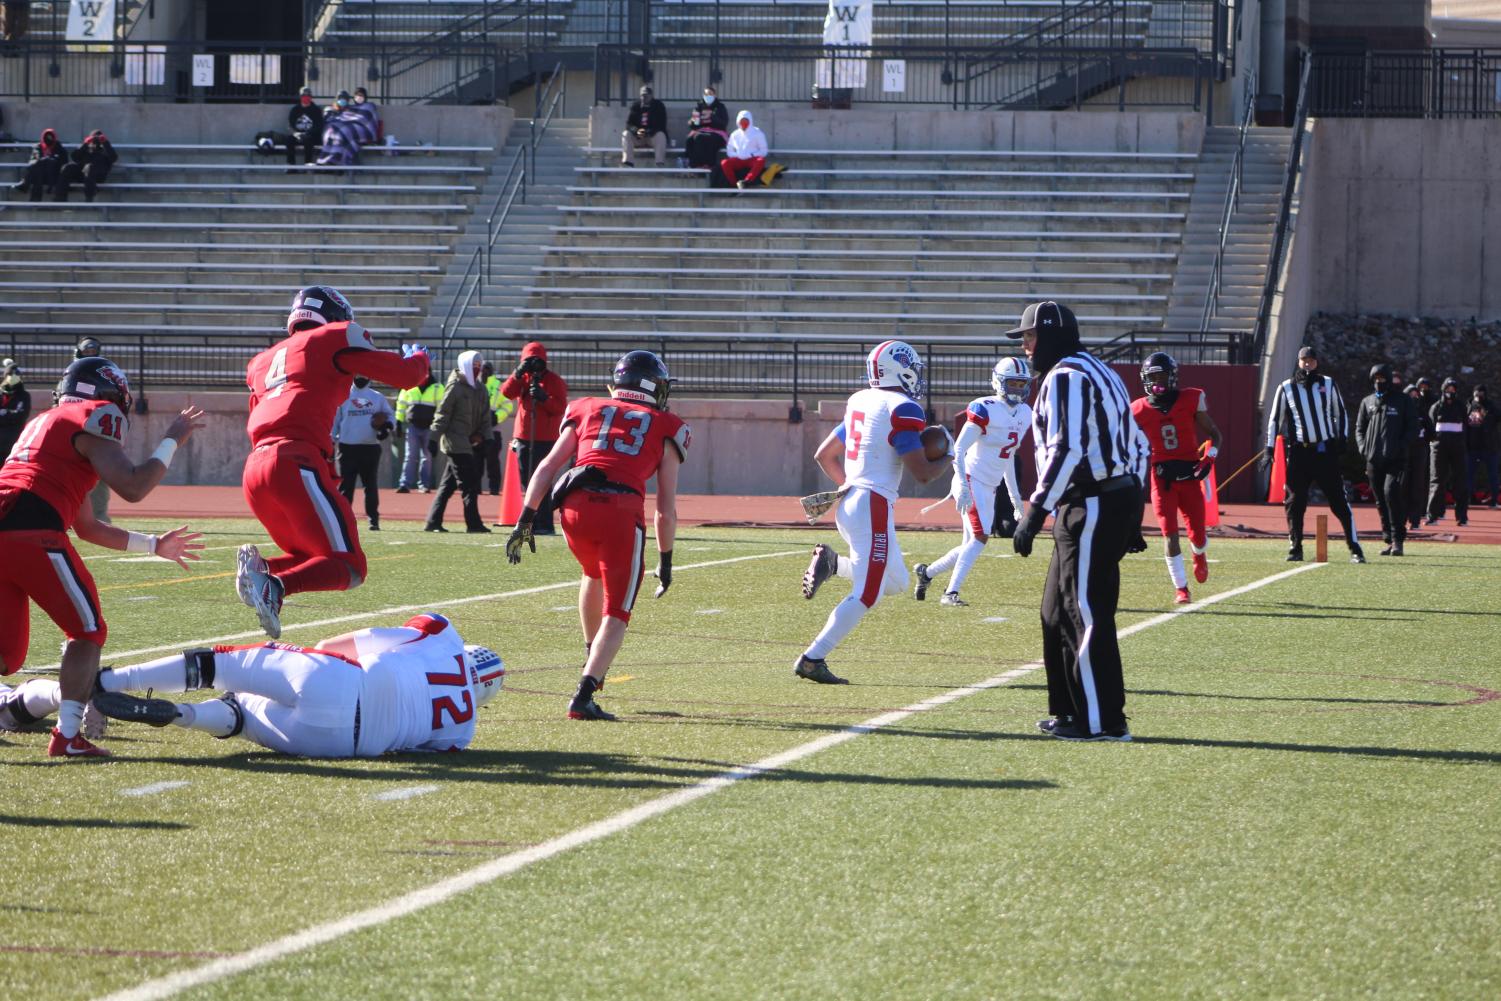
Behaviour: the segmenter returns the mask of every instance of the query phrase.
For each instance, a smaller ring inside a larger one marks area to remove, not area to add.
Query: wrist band
[[[1217,457],[1218,449],[1211,445],[1206,449],[1205,457],[1209,459],[1213,459]]]
[[[130,531],[127,532],[126,551],[131,552],[155,555],[159,536]]]
[[[150,457],[161,461],[164,467],[170,468],[171,463],[179,444],[175,439],[168,437],[163,439]]]

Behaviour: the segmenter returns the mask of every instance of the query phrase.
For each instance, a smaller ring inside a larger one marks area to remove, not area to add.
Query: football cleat
[[[583,703],[571,703],[567,713],[567,718],[571,720],[598,721],[616,721],[617,717],[601,708],[594,699],[590,699]]]
[[[805,599],[812,599],[825,581],[836,573],[838,568],[837,555],[831,546],[820,543],[813,548],[812,559],[802,579],[802,592]]]
[[[111,752],[92,744],[80,733],[71,738],[64,737],[60,730],[54,727],[51,732],[47,753],[51,757],[83,758],[90,757],[111,757]]]
[[[126,722],[142,723],[155,727],[164,727],[177,720],[180,714],[175,703],[165,699],[137,696],[121,692],[101,692],[95,696],[94,703],[102,714],[110,718]]]
[[[927,590],[932,578],[927,574],[928,564],[920,563],[913,568],[916,579],[913,596],[915,600],[921,601],[925,600]]]
[[[1357,564],[1363,564],[1367,563],[1363,550],[1357,542],[1350,545],[1350,562]]]
[[[962,607],[967,607],[969,603],[961,599],[958,592],[945,592],[940,601],[941,606]]]
[[[1049,735],[1057,739],[1077,742],[1092,741],[1132,742],[1132,737],[1128,728],[1124,725],[1118,729],[1093,732],[1081,728],[1073,720],[1065,721],[1060,720],[1048,731]]]
[[[1071,723],[1071,717],[1049,717],[1037,721],[1036,727],[1040,732],[1051,736],[1054,730],[1059,725]]]
[[[1174,604],[1187,604],[1191,602],[1190,590],[1186,587],[1180,587],[1175,589],[1175,593]]]
[[[809,658],[801,654],[794,666],[794,673],[797,677],[823,684],[848,685],[848,681],[833,674],[828,667],[825,660]]]
[[[1193,574],[1196,581],[1200,583],[1205,583],[1209,576],[1209,569],[1207,557],[1207,553],[1192,553],[1192,558]]]
[[[237,592],[242,602],[248,607],[255,608],[252,594],[251,574],[257,572],[262,573],[267,572],[267,564],[254,544],[245,544],[240,547],[237,554],[236,585]]]
[[[92,699],[86,704],[82,720],[80,731],[86,739],[93,741],[103,738],[106,734],[108,723],[108,718],[95,704]]]
[[[285,592],[284,586],[278,578],[264,571],[252,571],[249,575],[251,586],[252,606],[255,610],[261,627],[273,639],[278,639],[281,633],[280,613]]]

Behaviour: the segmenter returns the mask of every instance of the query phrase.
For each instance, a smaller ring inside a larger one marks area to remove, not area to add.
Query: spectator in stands
[[[0,35],[6,41],[19,41],[25,37],[28,32],[31,0],[4,0],[0,6]]]
[[[717,99],[717,92],[713,86],[705,86],[701,101],[696,104],[689,120],[689,131],[685,146],[687,167],[710,170],[716,167],[727,144],[729,119],[727,107]]]
[[[490,438],[484,450],[483,467],[490,495],[500,495],[503,485],[503,469],[501,460],[504,444],[503,424],[515,412],[515,403],[505,397],[502,391],[503,381],[494,372],[493,365],[487,360],[482,367],[482,374],[492,414],[492,425]]]
[[[288,110],[289,135],[286,144],[286,162],[289,168],[296,168],[296,153],[299,146],[303,152],[303,165],[314,165],[324,128],[324,111],[314,100],[312,89],[304,85],[300,91],[298,102]]]
[[[30,158],[20,181],[12,186],[15,192],[29,194],[29,200],[33,202],[41,201],[44,193],[55,188],[62,166],[67,160],[67,152],[58,140],[55,130],[50,128],[43,130],[39,141],[31,150]]]
[[[377,106],[368,100],[368,94],[365,87],[357,87],[354,92],[353,99],[353,107],[356,112],[364,116],[373,126],[376,143],[383,141],[384,135],[384,127]]]
[[[336,412],[331,437],[337,446],[340,477],[339,491],[352,505],[356,479],[363,481],[365,508],[370,531],[379,531],[378,471],[382,447],[380,443],[390,436],[393,416],[392,407],[383,394],[370,386],[370,378],[356,374],[348,397]]]
[[[492,417],[487,393],[482,380],[483,359],[478,351],[470,350],[459,354],[455,369],[449,376],[432,430],[439,438],[439,447],[448,458],[448,463],[427,515],[424,532],[446,532],[442,522],[447,503],[456,490],[460,492],[466,529],[470,534],[490,532],[479,513],[478,498],[481,477],[478,452],[489,439]]]
[[[396,410],[397,434],[405,443],[405,457],[396,493],[408,493],[415,487],[425,494],[433,489],[430,443],[430,430],[443,396],[443,386],[435,381],[430,373],[418,386],[399,392]],[[412,345],[414,350],[427,351],[420,345]]]
[[[118,159],[118,155],[103,132],[97,128],[73,151],[69,162],[62,165],[54,190],[54,201],[67,202],[71,184],[82,182],[86,202],[94,202],[99,184],[104,182]]]
[[[1498,479],[1501,479],[1501,454],[1501,414],[1496,405],[1489,401],[1486,386],[1482,384],[1474,386],[1466,418],[1466,444],[1468,452],[1468,487],[1472,501],[1479,502],[1475,495],[1479,468],[1483,466],[1487,474],[1489,491],[1486,502],[1490,508],[1497,508]]]
[[[768,154],[768,143],[763,131],[754,126],[751,112],[742,109],[736,116],[737,129],[729,136],[726,148],[726,157],[720,162],[723,175],[730,184],[742,190],[759,179],[765,167]]]
[[[626,119],[621,141],[623,166],[635,167],[634,152],[638,148],[652,148],[657,168],[665,166],[668,137],[668,124],[666,107],[661,101],[654,98],[652,88],[644,85],[640,91],[639,100],[631,104]]]
[[[353,166],[358,163],[360,148],[376,141],[378,126],[378,118],[373,110],[356,107],[348,91],[340,91],[333,106],[324,115],[324,129],[322,142],[324,154],[316,163],[325,166]]]
[[[549,369],[547,351],[543,344],[534,341],[524,345],[519,365],[501,387],[503,396],[517,402],[517,419],[511,447],[517,453],[519,473],[522,489],[527,487],[536,468],[540,466],[558,440],[563,415],[567,406],[568,386],[561,376]],[[549,492],[543,496],[535,516],[532,535],[555,535],[551,497]]]
[[[1430,380],[1426,377],[1419,377],[1406,386],[1406,392],[1416,412],[1417,438],[1410,444],[1405,479],[1407,495],[1406,511],[1409,527],[1415,529],[1419,527],[1426,511],[1429,484],[1430,446],[1433,436],[1433,428],[1428,411],[1436,399],[1432,393]]]
[[[0,365],[0,464],[5,461],[31,414],[31,397],[23,382],[21,370],[13,359],[6,357]]]
[[[1458,393],[1458,381],[1452,377],[1443,379],[1439,399],[1429,408],[1429,417],[1434,429],[1434,437],[1430,448],[1431,465],[1427,525],[1435,524],[1444,517],[1448,496],[1453,497],[1457,525],[1467,525],[1468,504],[1467,481],[1468,461],[1465,432],[1468,408]]]

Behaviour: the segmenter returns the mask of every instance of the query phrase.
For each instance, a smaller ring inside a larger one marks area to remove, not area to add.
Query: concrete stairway
[[[1252,329],[1260,299],[1291,140],[1290,128],[1253,128],[1247,133],[1243,186],[1237,211],[1232,215],[1217,310],[1209,329],[1220,331]],[[1238,139],[1238,127],[1218,127],[1207,130],[1191,195],[1179,262],[1172,288],[1165,329],[1179,331],[1198,331],[1220,237],[1220,225]]]

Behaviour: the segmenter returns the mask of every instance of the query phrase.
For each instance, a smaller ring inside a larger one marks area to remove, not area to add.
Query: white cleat
[[[91,699],[86,705],[82,719],[81,732],[88,741],[97,741],[106,736],[109,719],[102,713]]]
[[[940,600],[940,606],[959,607],[966,607],[970,604],[959,597],[958,592],[946,592]]]
[[[278,639],[281,633],[279,614],[281,610],[285,591],[284,586],[278,578],[264,571],[251,570],[248,574],[251,586],[252,605],[257,615],[260,625],[270,638]]]
[[[268,568],[266,562],[254,544],[245,544],[240,547],[237,554],[236,589],[241,601],[248,607],[255,608],[251,578],[252,573],[266,573]]]

